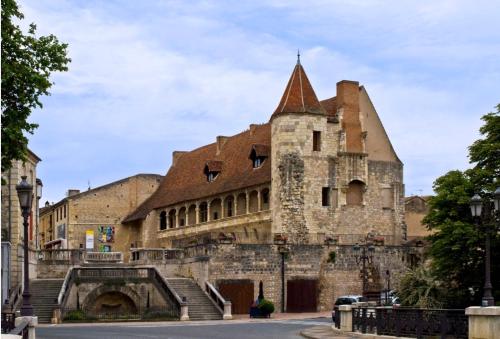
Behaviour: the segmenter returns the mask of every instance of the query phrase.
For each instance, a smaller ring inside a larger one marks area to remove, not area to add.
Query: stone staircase
[[[30,281],[30,291],[31,297],[30,299],[34,309],[34,315],[38,317],[38,323],[50,323],[52,318],[53,310],[57,305],[57,299],[63,283],[64,279],[38,279]]]
[[[222,314],[207,295],[192,279],[184,278],[172,278],[170,279],[166,279],[168,283],[177,293],[181,298],[186,297],[188,305],[188,312],[190,320],[222,320]]]

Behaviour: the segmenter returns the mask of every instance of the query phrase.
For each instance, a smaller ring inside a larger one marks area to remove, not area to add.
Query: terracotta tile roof
[[[252,147],[251,152],[254,151],[255,151],[255,156],[258,157],[269,157],[270,153],[270,146],[261,144],[253,144]]]
[[[285,113],[303,113],[326,114],[326,112],[318,100],[316,95],[301,64],[298,62],[293,71],[283,95],[279,104],[272,116],[271,119],[280,114]]]
[[[222,161],[214,160],[210,160],[206,162],[206,170],[209,172],[221,172],[223,167],[223,163]]]
[[[337,115],[337,102],[336,97],[334,97],[320,101],[321,106],[324,108],[328,116],[336,117]]]
[[[252,186],[271,182],[271,163],[270,158],[266,159],[260,168],[254,169],[252,161],[248,157],[253,147],[257,146],[258,150],[270,149],[271,141],[271,132],[270,123],[257,125],[250,129],[227,139],[218,155],[217,152],[217,144],[213,143],[179,155],[175,165],[171,166],[156,192],[133,212],[124,219],[124,223],[143,219],[151,210],[183,202],[202,198]],[[221,171],[213,182],[208,182],[204,170],[207,164],[218,166],[222,164]]]

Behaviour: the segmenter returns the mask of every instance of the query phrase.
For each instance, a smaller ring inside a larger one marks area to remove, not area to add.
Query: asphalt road
[[[331,319],[325,318],[314,318],[312,319],[290,320],[243,320],[221,321],[189,322],[134,323],[92,324],[74,324],[52,325],[37,327],[36,332],[37,338],[42,339],[121,339],[154,338],[183,339],[214,338],[228,339],[267,338],[302,338],[299,331],[313,326],[331,324]]]

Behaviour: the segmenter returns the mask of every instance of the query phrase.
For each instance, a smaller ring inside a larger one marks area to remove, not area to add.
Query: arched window
[[[208,207],[206,202],[204,202],[199,205],[199,216],[200,222],[205,222],[207,221],[208,211]]]
[[[165,230],[167,227],[166,212],[164,211],[163,210],[160,214],[160,230]]]
[[[356,180],[354,180],[349,183],[347,191],[346,199],[347,205],[351,205],[355,206],[358,205],[358,206],[363,204],[363,193],[365,188],[365,184],[363,182]]]
[[[174,209],[170,211],[168,215],[169,227],[170,228],[175,228],[176,226],[176,217],[175,219],[176,210]]]

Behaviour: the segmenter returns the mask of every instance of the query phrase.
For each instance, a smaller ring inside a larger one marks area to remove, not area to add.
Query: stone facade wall
[[[102,292],[113,291],[117,291],[132,297],[131,298],[134,302],[136,307],[143,310],[147,309],[148,295],[149,292],[149,307],[162,307],[167,304],[160,291],[151,283],[143,281],[144,282],[128,282],[124,284],[115,285],[96,282],[82,282],[73,284],[69,292],[66,308],[71,309],[77,309],[77,300],[78,298],[80,307],[85,308],[92,308],[96,297],[99,297],[99,293],[95,294],[96,291],[102,290]]]
[[[66,229],[67,248],[72,249],[85,248],[86,231],[91,229],[94,233],[94,251],[101,250],[100,245],[110,246],[112,251],[122,252],[127,261],[131,245],[137,246],[140,230],[134,225],[124,225],[120,222],[158,188],[161,176],[155,175],[138,175],[66,198],[54,205],[55,209],[66,209],[66,213],[62,219],[53,217],[54,229],[51,238],[58,239],[57,226],[64,224]],[[100,242],[98,230],[99,226],[112,226],[115,231],[113,242]],[[47,225],[47,220],[54,211],[47,209],[42,216],[43,225]],[[46,239],[51,237],[45,234]]]
[[[22,271],[23,253],[18,253],[18,246],[23,244],[24,237],[23,216],[22,218],[16,187],[20,182],[23,175],[27,175],[27,182],[33,186],[33,192],[34,198],[32,204],[31,215],[29,221],[30,225],[29,244],[30,248],[36,248],[36,229],[38,222],[38,207],[39,201],[36,197],[38,196],[36,180],[36,166],[40,159],[29,152],[26,162],[18,161],[13,161],[11,169],[1,175],[6,184],[2,184],[1,191],[1,219],[2,241],[7,241],[11,243],[11,251],[10,256],[11,260],[10,281],[10,288],[14,287],[22,281]]]
[[[216,247],[212,247],[205,259],[186,259],[180,264],[178,274],[185,277],[193,278],[202,287],[206,279],[216,286],[222,282],[230,280],[249,280],[254,282],[254,299],[258,294],[259,281],[263,282],[265,297],[273,301],[278,312],[281,308],[281,259],[280,246],[267,244],[221,244]],[[287,245],[288,252],[285,256],[285,280],[304,279],[314,279],[318,280],[319,293],[317,302],[319,311],[326,311],[331,309],[336,298],[342,295],[362,293],[362,282],[360,274],[361,264],[356,264],[356,255],[360,255],[351,246],[301,245]],[[377,246],[373,255],[373,264],[367,266],[371,276],[367,287],[373,290],[382,290],[387,284],[385,272],[389,269],[391,276],[391,286],[396,286],[400,276],[412,262],[408,257],[413,256],[420,257],[421,248],[408,248],[397,246]],[[335,262],[329,262],[330,252],[335,252]]]

